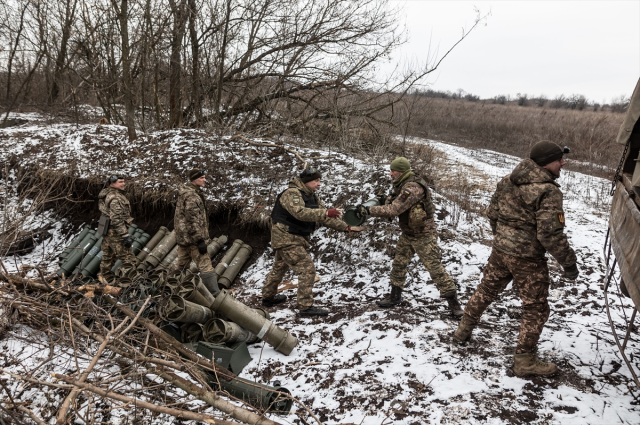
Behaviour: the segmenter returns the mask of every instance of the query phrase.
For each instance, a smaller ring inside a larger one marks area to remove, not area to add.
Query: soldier
[[[207,245],[210,240],[208,215],[204,196],[201,189],[206,183],[205,170],[194,169],[189,172],[189,182],[179,190],[174,219],[175,232],[178,250],[177,270],[183,270],[188,267],[192,261],[197,265],[203,283],[215,297],[220,292],[217,282],[217,278],[207,250]]]
[[[441,254],[437,242],[436,227],[434,217],[435,209],[427,183],[412,171],[408,160],[403,157],[397,157],[390,165],[390,175],[393,180],[394,199],[386,205],[367,207],[358,204],[356,214],[360,216],[367,215],[374,217],[399,217],[399,224],[402,232],[396,247],[396,254],[392,265],[391,278],[391,291],[389,296],[376,303],[383,308],[394,307],[402,302],[401,295],[405,284],[408,265],[416,252],[436,285],[442,298],[446,299],[450,310],[454,316],[458,317],[462,316],[463,312],[457,298],[457,289],[452,279],[441,263]],[[385,204],[385,199],[381,198],[381,204]]]
[[[564,268],[564,276],[572,280],[578,277],[577,258],[564,233],[565,221],[563,209],[563,196],[556,181],[565,162],[562,155],[570,152],[568,148],[561,149],[557,144],[547,141],[541,141],[534,145],[530,153],[530,159],[525,159],[508,175],[499,182],[488,209],[488,215],[494,236],[492,252],[483,273],[482,281],[466,306],[463,318],[453,337],[458,342],[467,341],[485,309],[491,304],[512,280],[514,287],[522,301],[522,316],[513,369],[516,376],[537,375],[552,375],[558,370],[555,364],[540,361],[536,354],[536,346],[545,323],[549,317],[550,309],[547,300],[550,282],[545,252],[549,252]]]
[[[282,294],[277,294],[277,288],[287,270],[291,268],[298,276],[297,307],[301,316],[326,316],[329,311],[314,306],[312,292],[315,279],[315,266],[307,250],[310,246],[309,238],[319,224],[341,231],[354,232],[360,232],[362,228],[348,226],[345,222],[338,219],[341,215],[339,211],[333,208],[327,210],[315,192],[321,187],[321,173],[315,168],[306,168],[298,178],[293,178],[289,183],[289,188],[278,195],[271,215],[272,221],[271,242],[275,255],[274,265],[267,277],[262,290],[262,305],[270,307],[286,301],[287,297]]]
[[[134,264],[138,263],[137,262],[132,250],[132,240],[128,232],[129,227],[133,221],[130,204],[124,193],[125,183],[124,177],[115,175],[108,178],[109,187],[104,188],[98,195],[99,205],[99,209],[102,214],[100,221],[99,233],[103,235],[103,239],[101,247],[102,251],[102,258],[100,266],[100,273],[104,279],[111,280],[113,277],[111,270],[117,260]]]

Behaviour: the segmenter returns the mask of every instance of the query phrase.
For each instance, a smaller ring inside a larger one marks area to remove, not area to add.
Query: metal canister
[[[149,240],[141,251],[137,255],[137,259],[141,262],[146,258],[149,253],[153,250],[169,231],[165,226],[161,226],[157,233]]]
[[[239,239],[236,239],[223,258],[218,265],[214,269],[218,277],[222,276],[236,255],[243,243],[243,241]]]
[[[218,285],[225,288],[229,288],[243,266],[250,256],[252,252],[252,248],[247,244],[243,244],[230,264],[223,274],[218,280]]]
[[[176,243],[175,231],[172,231],[166,235],[150,253],[149,253],[144,261],[147,269],[155,268],[174,247]]]

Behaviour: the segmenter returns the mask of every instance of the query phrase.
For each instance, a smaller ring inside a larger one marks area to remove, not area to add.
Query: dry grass
[[[571,158],[573,163],[567,168],[601,176],[610,176],[618,163],[622,150],[615,142],[618,130],[624,118],[624,114],[605,112],[566,110],[508,105],[491,104],[484,102],[471,102],[460,100],[425,98],[417,98],[412,107],[411,101],[407,102],[407,108],[397,114],[396,119],[399,124],[406,119],[410,109],[412,112],[407,134],[425,138],[440,140],[469,147],[489,149],[521,157],[527,156],[532,145],[541,140],[551,140],[562,146],[569,146],[572,150]]]

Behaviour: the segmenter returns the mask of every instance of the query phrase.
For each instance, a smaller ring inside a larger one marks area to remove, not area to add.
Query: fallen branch
[[[117,334],[120,329],[127,323],[128,319],[126,317],[116,328],[109,331],[103,341],[86,370],[80,375],[79,382],[84,382],[97,363],[103,352],[114,334]],[[58,412],[56,424],[61,425],[65,422],[67,412],[71,404],[80,393],[80,388],[74,388],[66,398]],[[130,330],[144,310],[151,297],[148,297],[138,314],[132,321],[130,325],[121,333],[117,336],[120,338]],[[71,316],[69,314],[70,324],[71,326],[72,324]]]
[[[72,385],[79,387],[84,390],[92,392],[98,395],[120,401],[158,413],[171,415],[179,419],[202,421],[208,424],[217,425],[233,425],[238,423],[219,419],[209,415],[171,408],[154,404],[125,396],[120,394],[105,390],[96,386],[80,381],[64,375],[53,373],[52,376],[57,379]]]
[[[236,419],[251,425],[279,425],[278,423],[232,404],[222,399],[214,393],[201,388],[190,382],[176,375],[161,368],[148,368],[149,372],[157,375],[179,388]]]
[[[78,291],[85,292],[84,296],[89,298],[93,298],[97,294],[104,294],[116,296],[119,296],[123,288],[119,288],[108,285],[102,285],[90,284],[88,285],[84,285],[78,288]]]

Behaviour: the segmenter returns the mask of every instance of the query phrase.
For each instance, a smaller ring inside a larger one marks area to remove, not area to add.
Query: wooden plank
[[[640,211],[637,206],[630,198],[622,183],[618,182],[612,203],[609,226],[610,228],[611,244],[628,291],[636,307],[640,309],[640,265],[638,261],[640,258]]]
[[[631,179],[632,175],[627,173],[626,173],[622,175],[622,182],[627,192],[631,191],[631,192],[635,193],[632,186]],[[630,197],[635,203],[637,205],[640,207],[640,198],[637,196]]]

